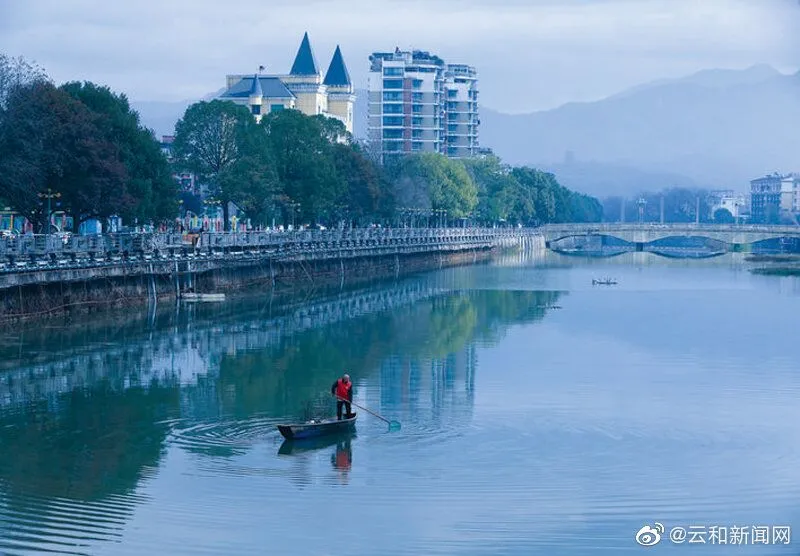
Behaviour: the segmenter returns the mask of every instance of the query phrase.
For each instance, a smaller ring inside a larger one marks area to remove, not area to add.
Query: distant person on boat
[[[351,414],[351,405],[353,394],[352,387],[352,383],[348,374],[345,374],[332,385],[331,392],[337,399],[337,419],[342,420],[342,408],[346,408],[346,414],[349,418]]]

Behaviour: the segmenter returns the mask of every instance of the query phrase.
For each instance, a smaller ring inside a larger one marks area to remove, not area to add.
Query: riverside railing
[[[573,223],[557,224],[546,224],[536,229],[545,232],[550,230],[585,231],[595,232],[612,231],[662,230],[698,230],[718,232],[741,232],[764,233],[777,233],[793,235],[800,235],[800,226],[773,225],[763,224],[737,224],[689,223],[645,223],[589,223],[577,224]]]
[[[134,233],[72,236],[67,239],[52,235],[8,236],[0,239],[0,272],[30,271],[34,269],[95,267],[162,260],[268,258],[277,259],[311,259],[456,250],[492,246],[510,238],[536,235],[532,229],[490,228],[372,228],[370,229],[231,232],[217,233]]]

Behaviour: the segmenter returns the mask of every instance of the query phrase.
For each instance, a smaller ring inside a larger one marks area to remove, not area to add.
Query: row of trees
[[[191,105],[177,125],[174,146],[175,163],[196,173],[203,182],[211,186],[212,194],[226,206],[230,202],[242,209],[253,219],[290,221],[291,211],[297,210],[302,221],[334,224],[343,220],[362,222],[390,219],[403,214],[441,214],[448,220],[469,218],[475,221],[534,225],[545,222],[600,221],[603,208],[597,199],[573,192],[559,185],[553,175],[527,167],[511,168],[493,156],[464,160],[453,160],[436,153],[423,153],[404,156],[380,165],[372,154],[353,141],[341,122],[322,116],[308,117],[293,109],[266,114],[258,124],[245,107],[222,101],[209,101]]]
[[[126,97],[91,83],[68,83],[58,87],[49,81],[42,70],[21,60],[1,59],[0,72],[5,75],[0,84],[0,198],[34,224],[37,230],[43,230],[48,220],[46,197],[57,198],[58,207],[73,217],[74,226],[93,218],[101,219],[117,215],[131,222],[159,221],[172,217],[176,211],[177,186],[169,166],[151,132],[140,124],[138,114],[132,110]]]
[[[152,132],[144,127],[125,96],[93,83],[69,83],[56,87],[41,69],[24,61],[0,57],[0,200],[30,220],[40,232],[48,221],[48,199],[57,196],[57,207],[72,216],[75,228],[87,220],[120,216],[129,224],[160,223],[179,216],[179,192],[185,207],[192,205],[198,213],[208,204],[222,207],[227,228],[230,207],[234,206],[255,224],[302,222],[335,225],[348,222],[356,225],[375,222],[393,223],[410,214],[434,216],[449,222],[470,218],[473,222],[533,225],[547,222],[600,221],[603,209],[596,199],[575,193],[559,185],[554,176],[528,167],[511,168],[493,156],[461,161],[430,153],[405,156],[383,163],[351,138],[341,121],[321,116],[306,116],[295,110],[271,112],[257,121],[246,107],[219,100],[192,104],[177,124],[171,162],[166,158]],[[205,199],[180,193],[173,172],[195,172]]]

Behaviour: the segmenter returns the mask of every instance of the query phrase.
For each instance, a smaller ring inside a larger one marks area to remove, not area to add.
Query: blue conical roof
[[[300,46],[290,72],[291,75],[316,75],[320,73],[310,43],[307,32],[306,31]]]
[[[351,85],[349,73],[343,59],[340,48],[338,44],[325,77],[324,84],[330,86],[347,86]]]
[[[253,84],[251,88],[250,95],[252,97],[263,97],[263,91],[259,77],[256,73],[253,80]]]

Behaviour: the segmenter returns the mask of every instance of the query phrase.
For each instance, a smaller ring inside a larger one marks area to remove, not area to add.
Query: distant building
[[[447,64],[439,57],[424,51],[402,51],[398,48],[393,52],[376,52],[370,55],[368,140],[371,148],[380,155],[381,160],[409,153],[436,152],[455,158],[474,157],[479,151],[478,128],[478,97],[477,74],[475,68],[460,64]]]
[[[795,220],[795,216],[800,212],[800,174],[783,174],[775,173],[751,181],[751,218],[754,223],[778,223],[784,220]]]
[[[296,109],[309,116],[322,115],[340,120],[349,133],[353,134],[353,117],[355,100],[354,89],[339,46],[337,46],[325,76],[321,73],[306,33],[302,41],[289,74],[283,75],[263,75],[259,73],[246,75],[227,75],[226,89],[218,98],[248,107],[258,122],[264,114],[285,109]]]
[[[738,219],[745,214],[747,205],[747,197],[743,194],[738,194],[731,190],[719,190],[710,192],[709,201],[712,217],[717,210],[724,209],[728,211],[733,217]]]
[[[195,174],[187,171],[181,171],[172,173],[173,178],[177,181],[182,192],[189,192],[195,194],[201,194],[200,188],[196,178]],[[174,136],[163,136],[160,144],[163,155],[164,154],[168,161],[172,162],[174,159],[172,151],[172,145],[174,141]]]

